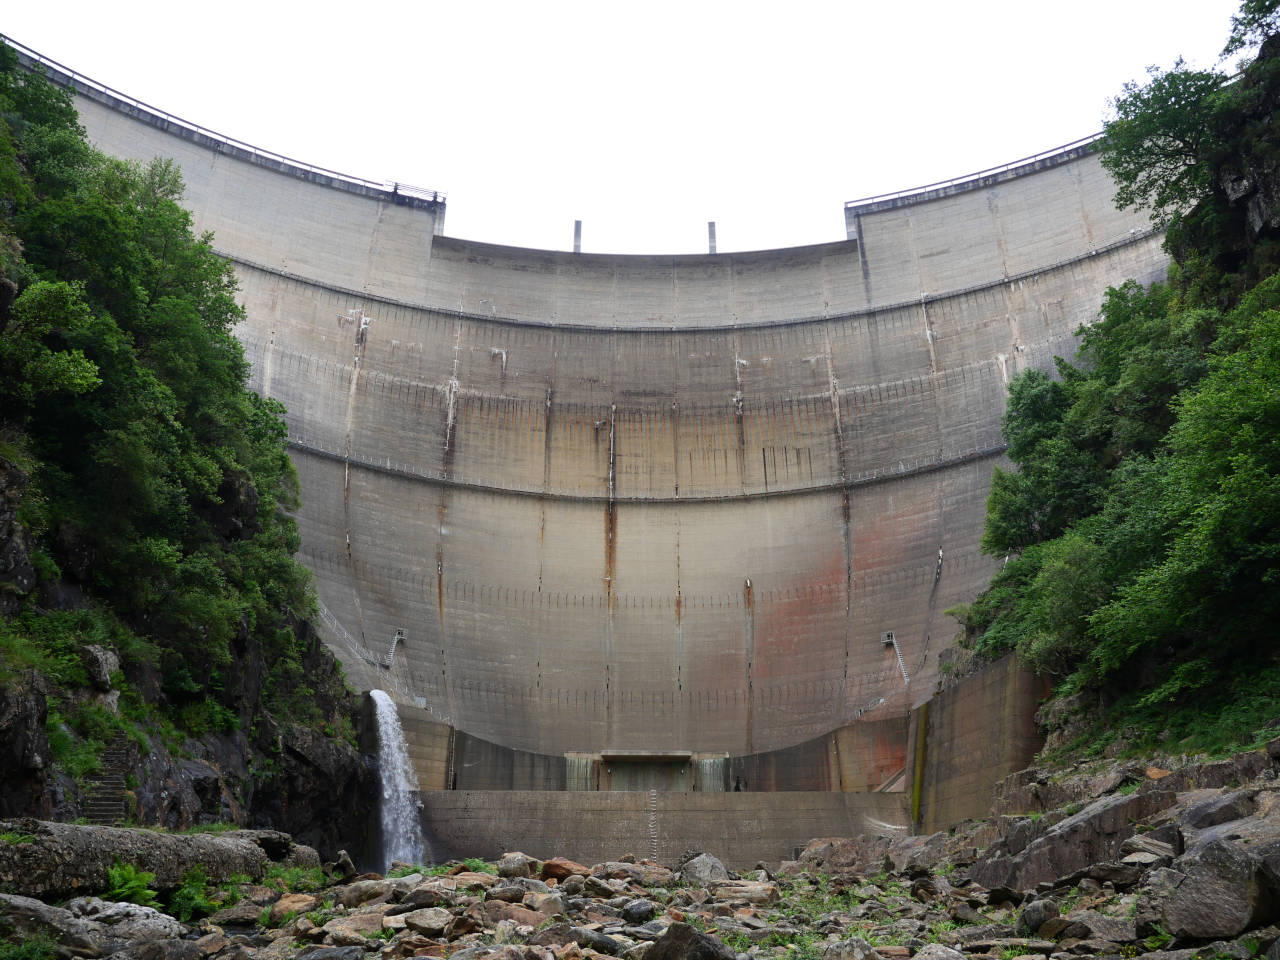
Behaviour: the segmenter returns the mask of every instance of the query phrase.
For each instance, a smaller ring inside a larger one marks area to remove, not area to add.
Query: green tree
[[[1166,227],[1175,216],[1207,198],[1212,190],[1213,161],[1224,149],[1221,118],[1230,103],[1223,91],[1224,76],[1214,72],[1188,70],[1181,59],[1166,71],[1151,67],[1147,84],[1128,83],[1111,103],[1113,118],[1106,123],[1101,161],[1118,185],[1115,205],[1150,210],[1156,224]]]

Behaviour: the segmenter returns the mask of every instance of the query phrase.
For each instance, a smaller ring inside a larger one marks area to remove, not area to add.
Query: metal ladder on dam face
[[[893,632],[888,630],[881,635],[882,642],[885,646],[892,644],[901,673],[906,684],[910,682],[908,673],[900,647]]]
[[[384,668],[389,670],[392,665],[397,646],[406,642],[407,638],[404,629],[398,629],[391,641],[387,653],[381,658],[380,665]]]

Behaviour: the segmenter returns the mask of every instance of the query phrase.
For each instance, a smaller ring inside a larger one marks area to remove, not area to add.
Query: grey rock
[[[930,943],[923,947],[914,954],[914,960],[965,960],[965,954],[938,943]]]
[[[743,901],[760,904],[776,904],[780,899],[780,891],[777,885],[771,882],[762,883],[754,881],[729,880],[716,882],[709,885],[708,891],[714,898],[730,901]]]
[[[1169,857],[1165,857],[1146,851],[1136,851],[1123,857],[1120,863],[1142,869],[1146,869],[1169,861]]]
[[[264,908],[264,906],[245,899],[240,902],[216,912],[209,918],[210,922],[220,926],[255,926]]]
[[[528,944],[536,946],[549,946],[554,947],[577,941],[577,935],[573,926],[565,922],[558,922],[549,925],[539,930],[527,940]]]
[[[1177,799],[1171,791],[1153,790],[1129,795],[1115,794],[1096,800],[1077,813],[1056,823],[1015,856],[999,856],[976,861],[970,870],[970,877],[988,888],[1002,885],[1025,891],[1044,881],[1055,881],[1115,856],[1122,841],[1132,835],[1132,822],[1142,821],[1172,805]]]
[[[389,897],[394,888],[392,882],[384,880],[370,880],[356,881],[348,886],[341,892],[339,900],[344,906],[351,908],[381,897]]]
[[[643,898],[639,898],[629,901],[622,909],[622,917],[629,923],[638,925],[648,922],[655,914],[655,908],[653,903]]]
[[[645,955],[645,960],[736,960],[736,955],[734,951],[719,941],[703,934],[684,923],[673,923],[661,937],[654,941]]]
[[[327,872],[339,878],[344,881],[349,881],[359,874],[346,849],[339,851],[335,861]]]
[[[440,906],[452,906],[456,901],[456,893],[449,881],[433,878],[424,881],[414,887],[404,895],[401,901],[401,906],[412,908]]]
[[[1020,912],[1018,926],[1019,932],[1031,934],[1036,934],[1047,921],[1059,916],[1060,910],[1057,902],[1051,899],[1032,900],[1023,906]]]
[[[1074,924],[1084,928],[1086,933],[1078,935],[1085,939],[1105,940],[1115,943],[1122,943],[1134,940],[1137,936],[1134,922],[1104,915],[1094,910],[1072,912],[1067,918]]]
[[[521,903],[527,908],[548,916],[560,914],[567,914],[568,910],[567,902],[563,895],[558,892],[550,891],[544,893],[529,891],[525,895]]]
[[[120,669],[120,659],[116,652],[95,644],[91,644],[81,648],[81,660],[88,674],[90,682],[95,688],[102,692],[107,692],[111,690],[112,686],[110,678],[112,673]]]
[[[607,861],[592,867],[591,875],[604,879],[622,880],[636,882],[642,882],[645,875],[644,869],[633,862],[627,861]]]
[[[521,903],[526,893],[522,887],[512,884],[500,884],[484,892],[484,899],[512,903]]]
[[[965,960],[965,955],[958,950],[943,946],[939,943],[926,943],[915,952],[915,960]]]
[[[201,867],[212,884],[222,883],[239,873],[255,879],[262,877],[270,859],[261,847],[243,835],[170,835],[147,830],[76,825],[51,821],[0,821],[0,830],[33,834],[34,838],[30,843],[0,845],[0,884],[22,895],[50,899],[79,895],[89,891],[108,889],[108,870],[120,861],[155,874],[154,888],[163,892],[180,887],[184,875],[194,867]]]
[[[822,950],[821,957],[825,960],[882,960],[882,956],[869,944],[861,938],[852,938],[828,944]]]
[[[203,960],[205,954],[197,941],[183,940],[162,940],[158,941],[146,941],[132,945],[127,954],[131,959],[142,960]],[[121,957],[118,952],[112,957]]]
[[[1274,898],[1280,899],[1280,840],[1275,840],[1251,849],[1251,853],[1257,858],[1261,866],[1263,879]]]
[[[504,853],[498,864],[498,875],[503,878],[524,877],[530,877],[537,873],[539,868],[539,861],[520,852]]]
[[[618,940],[599,932],[583,927],[575,927],[574,930],[579,946],[591,948],[599,952],[614,956],[620,955],[623,946]]]
[[[1192,805],[1185,810],[1180,818],[1182,825],[1198,830],[1245,818],[1252,815],[1257,807],[1255,799],[1257,790],[1236,790],[1219,797],[1208,799]]]
[[[518,887],[527,893],[547,893],[552,891],[552,888],[546,883],[539,879],[532,877],[514,877],[506,879],[505,885],[512,885]]]
[[[1176,937],[1213,938],[1235,936],[1247,929],[1270,921],[1276,913],[1276,899],[1265,885],[1260,862],[1238,845],[1222,840],[1212,840],[1175,861],[1176,869],[1158,868],[1149,874],[1143,886],[1136,919],[1140,931],[1153,931],[1157,925]]]
[[[729,880],[729,874],[723,863],[717,858],[709,854],[703,853],[685,863],[681,868],[681,874],[685,881],[691,883],[703,886],[707,886],[715,882]]]
[[[42,935],[54,940],[72,954],[91,957],[102,955],[109,938],[101,925],[75,916],[68,910],[48,905],[34,898],[0,894],[0,925],[27,939]]]
[[[988,903],[991,905],[1008,904],[1014,906],[1021,904],[1023,897],[1018,891],[1006,886],[999,885],[991,888],[988,892]]]
[[[414,911],[404,915],[405,925],[415,931],[428,936],[437,937],[443,933],[452,919],[452,915],[448,910],[437,907],[432,907]]]
[[[1146,868],[1143,863],[1108,860],[1089,866],[1085,872],[1087,877],[1101,883],[1111,883],[1116,889],[1126,889],[1139,882]]]
[[[1120,853],[1124,855],[1130,855],[1136,853],[1145,853],[1160,857],[1172,857],[1176,855],[1172,844],[1159,840],[1146,833],[1132,835],[1121,844]]]
[[[154,908],[126,902],[108,902],[95,897],[74,898],[66,904],[66,909],[75,916],[103,924],[113,936],[131,940],[154,940],[166,938],[180,938],[186,934],[187,928],[177,920]]]
[[[601,898],[610,898],[618,894],[625,886],[625,881],[609,881],[593,875],[586,878],[584,884],[584,892],[587,896]],[[618,884],[616,887],[610,884]]]
[[[340,947],[317,947],[305,950],[299,954],[297,960],[363,960],[365,954],[363,946],[344,946]]]

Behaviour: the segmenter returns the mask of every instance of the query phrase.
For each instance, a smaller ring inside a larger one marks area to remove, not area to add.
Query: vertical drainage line
[[[754,754],[754,665],[755,643],[755,620],[754,593],[752,583],[749,577],[744,580],[743,588],[745,613],[744,624],[746,682],[746,754]]]
[[[458,721],[455,698],[448,671],[449,664],[444,571],[445,566],[444,539],[447,533],[447,510],[448,484],[441,484],[437,509],[436,580],[436,594],[439,629],[441,694],[446,701],[450,722],[455,725]],[[447,383],[447,405],[441,467],[442,478],[451,479],[455,448],[454,439],[457,415],[457,404],[460,388],[459,377],[461,346],[463,323],[460,316],[455,325],[454,354],[450,377]]]
[[[612,668],[613,662],[615,597],[613,583],[616,570],[617,518],[615,457],[616,453],[616,404],[611,404],[608,425],[608,449],[607,498],[605,512],[605,567],[604,584],[606,601],[605,648],[605,685],[604,698],[606,729],[605,740],[606,744],[612,743],[613,713]]]
[[[924,773],[927,759],[930,701],[925,701],[918,709],[916,715],[917,720],[911,792],[911,820],[914,829],[918,832],[921,826],[921,811]]]
[[[852,628],[853,561],[850,494],[848,481],[847,452],[842,419],[840,389],[838,379],[835,374],[829,324],[824,324],[824,350],[840,483],[841,509],[841,531],[845,565],[844,658],[841,679],[841,702],[839,711],[842,715],[848,706],[848,688],[851,654]]]
[[[344,423],[343,472],[343,524],[347,564],[353,581],[359,582],[359,576],[355,568],[352,547],[352,531],[350,501],[351,459],[352,455],[356,398],[360,372],[360,364],[364,349],[368,325],[363,310],[357,308],[348,311],[346,319],[354,320],[357,328],[354,340],[354,350]],[[364,628],[364,621],[359,589],[352,589],[351,594],[361,643],[368,649],[368,640]]]

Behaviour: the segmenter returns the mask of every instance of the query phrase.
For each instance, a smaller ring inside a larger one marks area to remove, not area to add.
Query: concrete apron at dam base
[[[711,852],[732,869],[752,869],[760,860],[772,864],[795,858],[809,841],[818,837],[872,835],[900,836],[909,832],[904,794],[811,792],[758,793],[560,792],[534,791],[429,791],[420,793],[423,823],[432,855],[438,861],[471,857],[495,860],[505,852],[518,850],[542,860],[559,855],[586,864],[615,860],[628,853],[674,867],[689,850]]]
[[[612,766],[614,779],[630,765],[633,781],[647,778],[664,789],[600,789],[600,780],[581,775],[581,759],[530,755],[480,742],[425,717],[414,707],[399,706],[421,792],[417,794],[429,857],[436,862],[474,857],[492,860],[515,849],[541,859],[562,855],[582,863],[602,862],[629,853],[672,865],[690,850],[712,852],[735,870],[796,858],[805,845],[817,838],[865,835],[892,837],[940,830],[963,819],[987,816],[995,783],[1030,764],[1042,743],[1031,718],[1047,691],[1045,683],[1010,655],[945,687],[898,724],[881,725],[879,732],[845,730],[769,757],[722,758],[718,765],[704,760],[701,778],[693,762],[670,757],[616,756],[593,761],[600,772]],[[847,780],[853,771],[878,770],[879,786]],[[664,767],[675,775],[662,784]],[[466,788],[487,779],[488,788]],[[683,787],[669,783],[688,777]]]
[[[979,547],[993,469],[1004,461],[1000,425],[1010,379],[1075,353],[1075,331],[1095,320],[1107,286],[1162,278],[1168,260],[1144,215],[1113,208],[1114,185],[1087,141],[944,183],[845,205],[846,239],[796,248],[724,254],[619,256],[522,249],[444,236],[444,196],[319,169],[210,132],[22,50],[22,62],[73,89],[87,135],[103,152],[132,161],[168,158],[180,166],[194,223],[234,267],[247,319],[237,330],[256,390],[282,402],[301,489],[299,558],[314,572],[322,635],[358,690],[385,689],[396,701],[418,771],[427,830],[445,852],[490,855],[511,844],[588,859],[709,847],[739,865],[788,856],[811,836],[938,826],[985,811],[990,783],[1029,760],[1037,683],[1010,664],[937,694],[941,656],[957,626],[945,610],[974,600],[1000,563]]]

